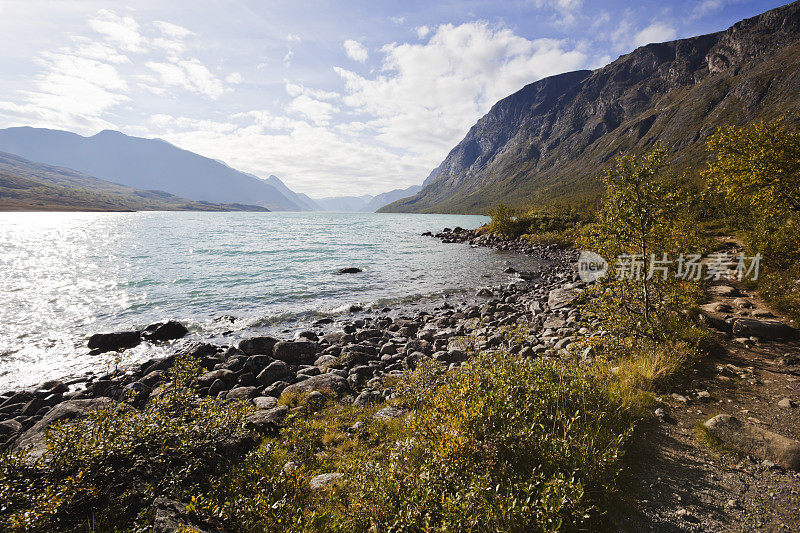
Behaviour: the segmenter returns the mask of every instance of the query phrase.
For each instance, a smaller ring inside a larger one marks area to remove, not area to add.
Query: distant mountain
[[[313,201],[325,211],[344,212],[361,212],[367,205],[371,201],[373,197],[368,194],[363,196],[348,196],[317,198]]]
[[[145,210],[182,210],[227,211],[236,210],[269,211],[263,207],[251,205],[231,204],[226,205],[188,200],[163,191],[137,189],[109,182],[68,169],[33,162],[13,154],[0,152],[0,211],[17,210],[34,211],[45,210],[118,211]]]
[[[303,211],[319,211],[323,209],[315,203],[313,199],[302,193],[296,193],[290,189],[275,175],[270,175],[265,181],[274,187]]]
[[[256,204],[273,210],[298,211],[303,209],[271,184],[254,176],[236,170],[221,162],[178,148],[163,140],[134,137],[115,131],[106,130],[90,137],[84,137],[71,132],[24,127],[0,130],[0,150],[18,155],[29,160],[72,169],[108,181],[139,189],[161,190],[193,200],[220,203],[237,203]]]
[[[595,71],[572,72],[538,80],[495,104],[474,126],[425,181],[423,189],[415,195],[386,206],[381,211],[480,213],[501,202],[520,207],[566,201],[575,203],[596,198],[603,189],[598,177],[619,153],[641,153],[660,143],[669,151],[671,172],[692,174],[706,163],[705,140],[723,124],[745,124],[757,118],[772,118],[787,112],[800,112],[800,2],[795,2],[740,22],[723,32],[642,47]]]
[[[391,203],[417,194],[423,187],[419,185],[415,185],[404,189],[397,189],[384,193],[379,194],[372,198],[369,202],[361,211],[366,212],[376,212],[381,208]]]

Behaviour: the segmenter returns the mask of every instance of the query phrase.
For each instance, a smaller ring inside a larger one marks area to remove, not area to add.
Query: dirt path
[[[785,531],[800,532],[800,472],[786,470],[762,459],[719,450],[706,443],[696,427],[717,414],[728,414],[791,438],[800,438],[800,342],[735,336],[729,332],[719,332],[727,351],[702,362],[685,389],[662,398],[662,407],[667,416],[643,429],[630,458],[632,469],[625,478],[630,485],[630,510],[610,528],[628,531]],[[711,289],[712,298],[703,308],[710,318],[730,322],[736,318],[789,322],[770,309],[755,293],[728,281],[716,283]]]

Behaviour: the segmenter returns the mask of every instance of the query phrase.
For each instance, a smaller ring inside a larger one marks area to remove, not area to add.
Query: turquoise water
[[[344,312],[352,304],[379,307],[488,284],[501,277],[505,263],[522,259],[460,244],[443,244],[420,233],[455,226],[475,229],[487,219],[477,216],[317,213],[157,213],[0,213],[0,378],[5,388],[35,384],[49,378],[101,370],[110,364],[108,356],[88,356],[85,339],[92,333],[140,327],[159,320],[178,319],[190,326],[194,340],[222,334],[233,336],[254,330],[274,331],[301,326],[322,316]],[[125,354],[131,360],[153,356],[153,348],[144,345]],[[338,269],[353,266],[365,271],[355,275],[336,275]],[[222,315],[234,316],[236,321],[216,320]]]

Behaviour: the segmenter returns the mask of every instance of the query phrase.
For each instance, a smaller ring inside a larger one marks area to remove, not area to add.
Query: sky
[[[496,101],[543,77],[573,70],[598,68],[641,45],[723,30],[737,21],[787,3],[767,0],[545,0],[385,1],[143,0],[123,2],[84,0],[0,0],[0,73],[0,128],[25,125],[68,130],[87,136],[109,128],[140,137],[158,138],[262,177],[276,174],[293,190],[315,196],[374,194],[421,183]]]

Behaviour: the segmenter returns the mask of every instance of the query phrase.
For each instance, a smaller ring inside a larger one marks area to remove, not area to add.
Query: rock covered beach
[[[523,240],[508,240],[470,230],[445,228],[443,232],[431,236],[446,242],[493,248],[539,258],[544,266],[537,272],[506,271],[517,276],[514,282],[501,286],[477,288],[475,296],[455,304],[446,298],[431,308],[406,314],[402,308],[390,316],[390,308],[374,313],[354,307],[351,314],[337,320],[324,319],[286,339],[257,335],[228,346],[196,342],[166,357],[154,358],[125,371],[120,370],[96,377],[85,380],[50,381],[33,390],[9,391],[0,394],[0,439],[5,447],[19,448],[40,446],[44,429],[55,421],[82,416],[95,407],[110,401],[120,401],[135,396],[134,407],[140,407],[152,396],[156,396],[177,356],[194,357],[206,371],[197,380],[198,395],[251,400],[259,411],[249,417],[254,428],[268,430],[278,424],[287,411],[285,406],[277,407],[277,399],[284,393],[327,391],[360,405],[384,402],[392,393],[382,386],[384,376],[397,376],[415,368],[420,361],[428,358],[449,365],[458,365],[470,355],[464,344],[465,336],[473,340],[475,350],[505,346],[511,353],[531,357],[557,357],[560,350],[589,331],[578,326],[581,311],[570,304],[574,296],[583,287],[574,270],[576,252],[556,246],[538,246]],[[144,340],[159,342],[182,337],[188,331],[179,323],[172,321],[150,326],[141,332],[122,332],[93,335],[88,344],[96,353],[128,349]],[[521,334],[508,331],[522,323]]]

